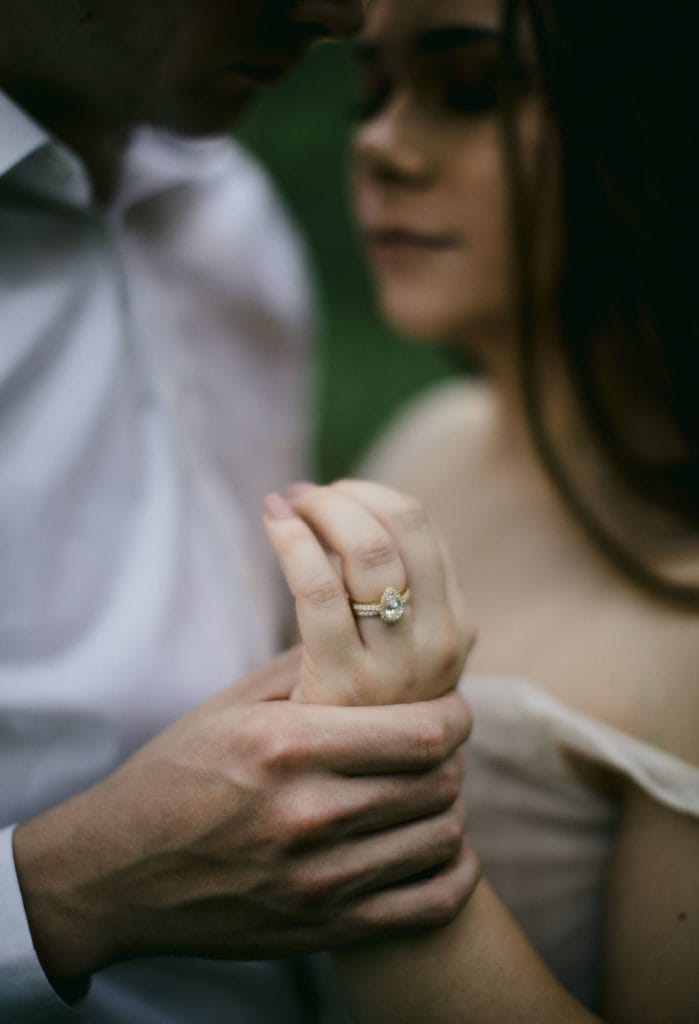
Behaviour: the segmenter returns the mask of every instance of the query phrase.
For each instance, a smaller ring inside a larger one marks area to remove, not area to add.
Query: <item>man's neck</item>
[[[112,200],[118,184],[122,159],[132,130],[126,126],[106,123],[96,115],[78,108],[76,104],[69,101],[61,102],[55,92],[49,94],[42,90],[22,86],[14,81],[2,84],[16,102],[49,131],[76,153],[84,163],[92,182],[97,201],[106,205]]]
[[[69,146],[83,161],[91,179],[96,200],[103,205],[107,205],[112,201],[118,186],[123,155],[128,144],[130,131],[126,129],[110,129],[100,125],[78,122],[68,122],[48,126],[58,138]]]

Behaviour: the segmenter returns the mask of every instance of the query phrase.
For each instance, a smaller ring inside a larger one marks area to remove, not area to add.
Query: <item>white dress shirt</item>
[[[0,93],[0,827],[0,1001],[2,1024],[76,1019],[103,1024],[303,1022],[321,1018],[309,1005],[316,962],[229,964],[192,960],[155,959],[116,966],[98,974],[79,1009],[66,1008],[45,979],[32,947],[12,861],[11,827],[100,779],[168,723],[272,655],[278,648],[288,607],[259,523],[263,495],[299,476],[308,408],[306,385],[309,308],[307,278],[296,238],[265,178],[251,158],[226,140],[188,141],[141,130],[128,149],[118,195],[108,210],[98,208],[81,163]]]

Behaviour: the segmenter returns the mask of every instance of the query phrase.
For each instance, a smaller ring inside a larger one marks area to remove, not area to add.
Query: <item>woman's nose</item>
[[[406,98],[396,97],[390,104],[357,131],[354,142],[354,156],[356,169],[377,180],[410,186],[419,186],[430,180],[434,172],[434,160],[430,153],[429,145],[411,115]]]
[[[363,26],[365,5],[364,0],[297,0],[293,8],[292,21],[298,24],[318,26],[322,29],[322,34],[335,38],[348,38],[358,33]]]

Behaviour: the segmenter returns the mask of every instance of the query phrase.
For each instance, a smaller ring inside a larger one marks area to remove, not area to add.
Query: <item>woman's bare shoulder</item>
[[[436,458],[442,471],[448,471],[449,465],[467,457],[469,448],[492,416],[492,399],[489,387],[484,382],[462,379],[445,381],[421,393],[400,410],[367,453],[358,470],[358,474],[414,493],[428,470],[434,470]]]
[[[648,677],[644,695],[647,699],[644,708],[646,715],[644,723],[647,739],[674,755],[699,767],[699,617],[696,612],[670,611],[658,631],[658,640],[649,660],[655,669],[655,681]]]

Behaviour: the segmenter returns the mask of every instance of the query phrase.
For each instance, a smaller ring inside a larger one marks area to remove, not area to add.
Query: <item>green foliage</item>
[[[437,351],[409,345],[392,335],[381,322],[352,223],[347,186],[352,107],[356,88],[352,64],[346,46],[325,45],[317,47],[295,73],[262,97],[239,131],[240,138],[260,157],[270,171],[306,237],[313,263],[321,305],[321,327],[318,342],[320,389],[316,421],[316,446],[320,477],[327,480],[348,473],[362,451],[397,406],[416,391],[447,373],[445,358]]]

